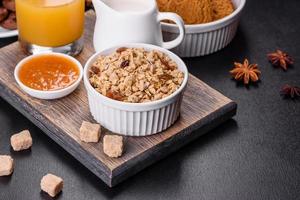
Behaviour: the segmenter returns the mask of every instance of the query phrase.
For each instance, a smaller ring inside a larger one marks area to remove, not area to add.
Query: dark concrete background
[[[59,195],[57,199],[77,200],[91,199],[158,199],[244,199],[279,199],[295,200],[300,199],[300,100],[284,100],[279,94],[280,87],[287,83],[300,85],[300,27],[299,23],[300,15],[300,1],[296,0],[283,1],[279,0],[248,0],[236,38],[228,47],[219,52],[212,55],[198,58],[186,59],[190,72],[237,102],[239,106],[237,116],[182,149],[131,178],[116,187],[111,189],[51,140],[47,136],[7,103],[0,99],[0,154],[10,154],[14,157],[16,165],[14,174],[10,177],[0,178],[0,200],[27,200],[50,199],[40,191],[39,183],[42,176],[49,171],[60,176],[66,181],[63,193]],[[242,61],[246,56],[252,62],[258,63],[262,72],[261,82],[246,88],[230,79],[228,72],[231,68],[234,61]],[[10,134],[29,128],[33,136],[34,144],[31,151],[16,153],[12,152],[9,145]],[[286,72],[270,65],[265,57],[267,53],[278,48],[285,50],[295,58],[295,65]],[[17,39],[0,39],[1,47]]]

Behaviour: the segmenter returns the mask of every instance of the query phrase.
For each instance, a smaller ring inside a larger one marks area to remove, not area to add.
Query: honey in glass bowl
[[[84,27],[84,12],[85,0],[16,0],[16,7],[17,21],[19,33],[19,40],[22,46],[29,53],[34,54],[44,52],[58,52],[73,55],[77,55],[82,50],[83,46],[82,38]]]

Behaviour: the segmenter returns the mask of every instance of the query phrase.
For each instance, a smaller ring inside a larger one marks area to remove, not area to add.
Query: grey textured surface
[[[229,46],[220,52],[202,58],[186,59],[190,72],[235,101],[239,104],[237,116],[189,145],[124,182],[115,188],[111,189],[106,186],[95,176],[80,164],[25,118],[4,101],[0,99],[0,153],[12,154],[16,161],[16,170],[11,178],[0,178],[0,199],[25,200],[50,199],[39,190],[39,179],[49,171],[63,177],[66,184],[63,192],[57,199],[75,200],[94,199],[195,199],[249,199],[296,200],[300,198],[300,101],[284,100],[279,95],[279,89],[283,84],[288,83],[300,85],[300,28],[299,24],[300,14],[300,1],[296,0],[283,1],[277,0],[248,0],[237,36]],[[244,57],[248,57],[252,62],[256,62],[260,65],[262,73],[262,80],[259,84],[246,88],[229,79],[228,71],[235,60],[241,61]],[[20,153],[13,153],[8,145],[10,134],[29,127],[33,135],[34,145],[32,151]],[[295,57],[296,65],[286,72],[271,66],[266,59],[266,54],[279,47]],[[6,40],[0,40],[2,45]]]

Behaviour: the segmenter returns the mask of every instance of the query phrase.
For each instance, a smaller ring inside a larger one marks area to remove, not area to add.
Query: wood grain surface
[[[182,105],[180,118],[172,127],[162,133],[147,137],[130,137],[126,138],[126,147],[124,155],[120,158],[116,159],[109,158],[102,152],[102,142],[95,144],[88,144],[80,141],[78,135],[79,128],[83,120],[94,122],[89,110],[86,92],[82,83],[76,91],[67,97],[57,100],[49,101],[32,98],[20,90],[14,79],[13,72],[15,66],[20,60],[26,56],[20,49],[18,43],[16,42],[0,50],[0,95],[45,132],[50,137],[100,178],[108,185],[112,187],[123,180],[176,150],[235,115],[237,106],[234,102],[210,87],[192,75],[190,75],[187,89],[185,93]],[[93,53],[92,39],[95,16],[92,10],[86,13],[85,46],[83,51],[77,58],[83,65]],[[104,134],[107,134],[107,130],[103,129]],[[201,129],[196,133],[191,131]]]

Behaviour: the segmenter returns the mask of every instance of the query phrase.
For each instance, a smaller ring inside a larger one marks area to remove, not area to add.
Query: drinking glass
[[[34,54],[45,52],[58,52],[72,55],[76,55],[80,53],[83,47],[82,37],[84,28],[84,12],[85,0],[16,0],[16,12],[20,43],[27,53]]]

